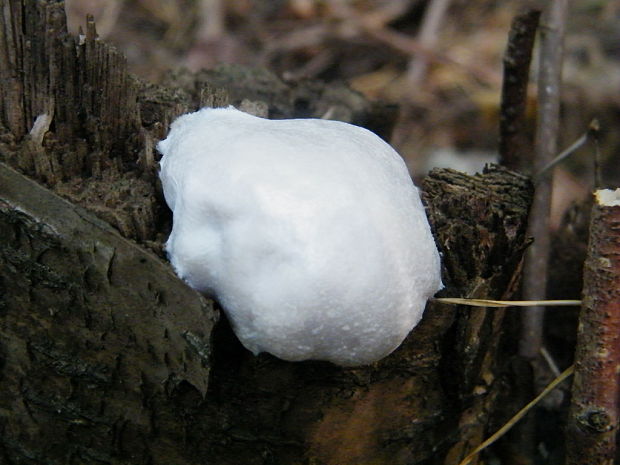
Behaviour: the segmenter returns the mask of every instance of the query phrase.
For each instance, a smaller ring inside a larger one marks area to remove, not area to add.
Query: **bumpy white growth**
[[[226,311],[241,342],[254,353],[265,351],[286,360],[327,360],[347,367],[376,361],[394,350],[421,318],[427,299],[441,287],[439,257],[418,193],[400,156],[376,135],[362,128],[341,122],[314,119],[268,120],[252,116],[232,108],[206,109],[179,117],[172,125],[168,137],[157,145],[163,155],[160,174],[167,203],[174,213],[172,232],[165,248],[177,274],[196,290],[216,295]]]

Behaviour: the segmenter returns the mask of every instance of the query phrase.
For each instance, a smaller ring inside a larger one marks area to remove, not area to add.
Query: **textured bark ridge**
[[[67,35],[61,1],[0,0],[0,277],[0,462],[10,464],[283,464],[369,464],[454,463],[483,438],[500,390],[497,374],[504,359],[499,348],[504,312],[499,310],[469,309],[430,304],[421,323],[396,352],[373,366],[350,370],[319,362],[288,363],[265,354],[255,357],[240,345],[223,317],[218,324],[212,303],[185,287],[158,256],[171,221],[158,187],[154,146],[176,115],[205,105],[241,105],[272,117],[335,116],[387,135],[394,112],[390,106],[371,104],[346,88],[318,83],[285,84],[269,73],[227,67],[191,75],[177,72],[163,87],[144,83],[127,74],[123,57],[98,39],[91,20],[82,39]],[[530,183],[520,175],[492,166],[484,173],[473,177],[445,169],[432,172],[423,185],[429,216],[444,260],[445,295],[497,298],[509,295],[526,245],[525,223],[531,195]]]
[[[178,280],[167,265],[151,253],[123,238],[106,223],[67,202],[3,164],[0,165],[0,387],[0,456],[2,463],[114,463],[114,455],[120,453],[133,463],[147,463],[146,458],[154,454],[165,456],[174,464],[183,438],[178,423],[167,421],[166,417],[176,412],[187,385],[206,395],[209,374],[210,336],[217,315],[211,304]]]
[[[429,220],[442,255],[443,277],[445,286],[444,295],[456,297],[509,299],[519,281],[523,254],[529,242],[525,235],[527,216],[533,190],[528,178],[497,166],[489,166],[480,174],[471,176],[451,170],[433,170],[423,183],[424,197],[428,205]],[[507,360],[499,347],[503,335],[505,310],[463,307],[456,312],[454,320],[443,339],[441,367],[444,387],[450,394],[454,427],[458,429],[457,438],[446,456],[445,465],[456,463],[488,435],[488,421],[493,411],[501,409],[506,400],[500,388],[503,382],[498,376]],[[447,307],[438,306],[438,311],[447,312]]]
[[[595,200],[592,210],[587,260],[584,265],[584,277],[583,302],[579,320],[578,341],[575,356],[575,374],[572,391],[572,399],[567,428],[567,465],[617,464],[620,456],[617,446],[620,409],[620,207],[620,191],[600,191],[595,192]],[[605,193],[612,201],[605,201]]]

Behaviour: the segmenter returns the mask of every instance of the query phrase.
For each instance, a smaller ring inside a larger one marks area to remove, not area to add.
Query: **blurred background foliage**
[[[267,68],[286,80],[313,78],[329,81],[344,81],[367,97],[400,104],[401,116],[392,136],[392,143],[406,160],[415,177],[435,166],[449,166],[472,173],[496,157],[503,54],[512,18],[525,3],[519,0],[329,0],[66,0],[69,28],[77,34],[88,13],[94,15],[100,37],[113,44],[126,55],[132,72],[145,79],[159,83],[170,70],[184,67],[194,71],[227,62]],[[566,146],[583,134],[594,116],[601,122],[600,148],[605,164],[606,183],[620,185],[620,169],[618,165],[620,104],[620,3],[616,0],[572,0],[566,45],[560,148]],[[564,211],[572,201],[586,197],[592,186],[592,145],[587,145],[556,170],[552,226],[557,226]],[[530,89],[530,123],[533,127],[535,116],[535,77]]]

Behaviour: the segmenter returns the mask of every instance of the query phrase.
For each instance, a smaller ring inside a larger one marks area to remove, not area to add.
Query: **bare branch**
[[[428,5],[426,9],[418,38],[418,42],[424,47],[431,50],[437,41],[439,29],[450,4],[450,0],[432,0]],[[407,78],[412,89],[415,90],[418,86],[420,82],[425,76],[428,64],[428,60],[422,55],[416,53],[412,57],[409,63],[407,74]]]
[[[535,144],[536,158],[534,162],[534,173],[538,171],[553,159],[557,151],[559,119],[561,73],[565,29],[568,7],[568,0],[553,0],[545,11],[542,18],[538,86],[539,114]],[[524,300],[541,300],[545,298],[547,282],[547,273],[550,237],[549,232],[549,218],[552,186],[548,172],[538,185],[530,214],[531,219],[529,233],[536,240],[528,252],[524,270]],[[519,353],[523,356],[531,359],[538,357],[542,346],[544,307],[532,307],[524,313]]]
[[[529,74],[532,52],[541,11],[537,9],[529,9],[513,18],[507,46],[503,59],[504,67],[500,114],[500,130],[499,151],[501,164],[510,169],[523,169],[525,162],[525,155],[529,151],[531,144],[524,135],[525,120]]]
[[[587,131],[568,147],[559,154],[543,167],[534,177],[536,182],[549,170],[571,155],[580,148],[588,141],[590,137],[594,137],[599,131],[599,122],[595,119],[590,124]]]

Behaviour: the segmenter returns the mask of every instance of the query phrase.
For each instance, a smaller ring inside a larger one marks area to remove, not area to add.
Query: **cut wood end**
[[[595,199],[597,204],[603,206],[611,207],[616,206],[620,206],[620,188],[614,190],[608,189],[603,189],[595,191]]]

